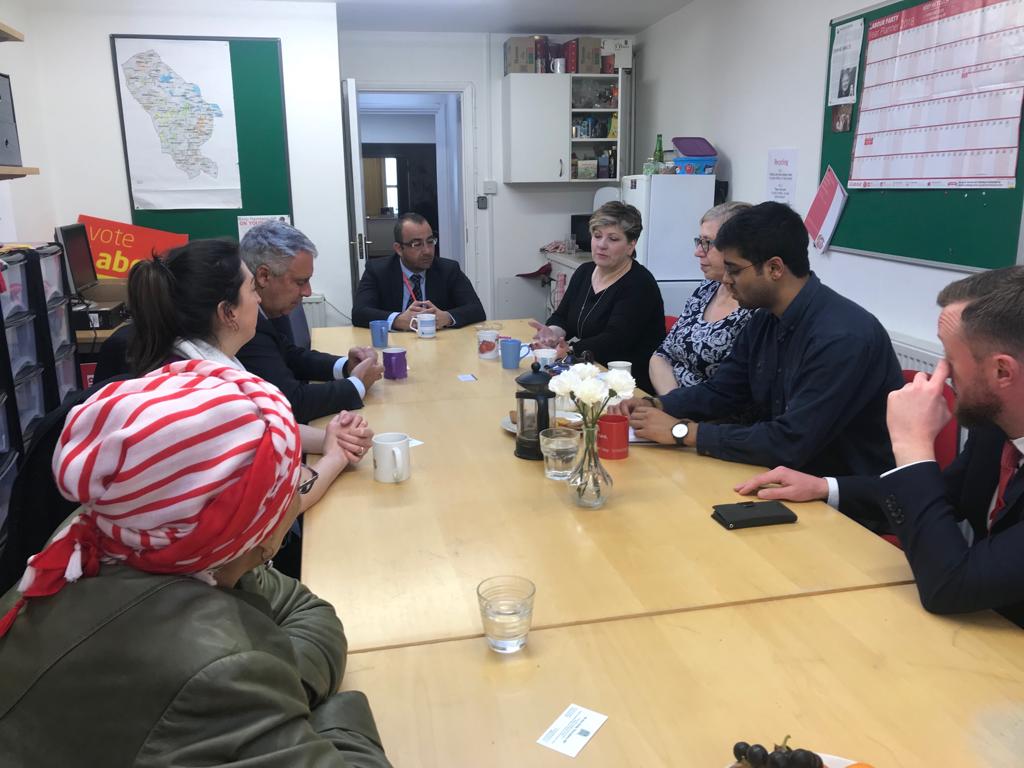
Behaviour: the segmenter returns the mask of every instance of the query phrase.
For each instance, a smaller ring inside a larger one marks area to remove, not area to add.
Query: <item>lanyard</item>
[[[408,291],[412,302],[419,301],[412,288],[411,284],[404,271],[400,274],[402,274],[402,278],[406,288]],[[422,275],[420,280],[422,281]]]

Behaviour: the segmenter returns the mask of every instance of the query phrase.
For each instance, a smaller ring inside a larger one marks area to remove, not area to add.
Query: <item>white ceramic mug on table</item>
[[[374,477],[378,482],[387,483],[399,483],[409,479],[411,473],[410,460],[410,437],[404,433],[390,432],[376,435],[372,438],[373,450]]]
[[[434,338],[436,335],[436,316],[431,313],[420,313],[413,317],[410,322],[410,330],[414,331],[419,338]]]

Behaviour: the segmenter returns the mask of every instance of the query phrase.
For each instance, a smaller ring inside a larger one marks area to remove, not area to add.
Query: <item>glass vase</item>
[[[579,506],[590,508],[602,507],[611,494],[613,483],[612,479],[601,463],[597,447],[597,425],[584,427],[583,442],[580,460],[567,480],[572,496]]]

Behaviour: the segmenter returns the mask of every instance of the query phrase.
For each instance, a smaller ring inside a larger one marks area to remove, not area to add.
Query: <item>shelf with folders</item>
[[[49,411],[54,409],[72,392],[79,388],[74,373],[77,369],[77,350],[71,328],[70,307],[63,265],[63,255],[59,246],[49,244],[34,248],[25,248],[0,254],[0,306],[4,320],[3,352],[0,359],[0,379],[6,378],[4,390],[8,397],[7,410],[11,442],[23,449],[30,443],[36,423]]]

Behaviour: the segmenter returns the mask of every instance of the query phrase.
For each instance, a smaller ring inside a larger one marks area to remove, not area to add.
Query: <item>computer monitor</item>
[[[63,247],[70,290],[72,294],[81,294],[85,290],[97,284],[98,280],[84,224],[72,224],[65,226],[58,227],[55,232],[56,239]]]

